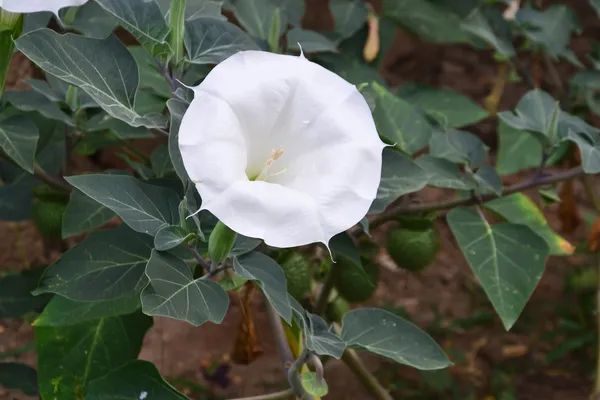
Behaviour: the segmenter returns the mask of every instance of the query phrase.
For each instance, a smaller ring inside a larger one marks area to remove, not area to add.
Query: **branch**
[[[203,267],[206,271],[210,272],[211,270],[211,266],[201,255],[193,245],[189,245],[191,246],[188,246],[188,249],[193,256],[197,263]]]
[[[37,163],[34,166],[34,171],[33,175],[40,180],[52,187],[63,191],[70,192],[73,190],[72,186],[61,178],[47,174]]]
[[[331,292],[334,286],[334,275],[333,271],[336,265],[331,265],[326,277],[325,281],[322,287],[316,302],[315,309],[315,314],[319,315],[323,315],[327,307],[327,306]]]
[[[393,400],[393,397],[389,393],[366,368],[357,354],[354,350],[347,348],[343,354],[341,359],[344,363],[351,371],[375,397],[378,400]]]
[[[374,217],[369,224],[371,230],[386,222],[393,220],[400,215],[420,212],[437,211],[449,209],[458,206],[467,206],[476,204],[479,202],[484,202],[499,198],[493,194],[489,194],[475,198],[471,197],[431,203],[413,204],[404,205],[388,211]],[[524,181],[504,188],[502,195],[503,196],[519,192],[535,187],[542,186],[580,177],[586,174],[580,166],[566,171],[552,175]]]

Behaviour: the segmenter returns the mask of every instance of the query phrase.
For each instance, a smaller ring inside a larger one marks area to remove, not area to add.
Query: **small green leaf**
[[[162,178],[168,175],[174,171],[174,170],[169,154],[168,146],[164,145],[161,145],[154,150],[151,155],[150,159],[152,167],[154,174],[157,178]]]
[[[259,252],[251,252],[234,258],[233,263],[235,272],[244,279],[259,281],[262,290],[269,301],[285,321],[291,322],[292,314],[292,310],[289,303],[287,289],[286,278],[279,264],[269,257]]]
[[[225,277],[219,281],[219,285],[226,291],[235,291],[241,288],[248,280],[239,276],[235,274],[231,274]]]
[[[545,262],[549,252],[547,242],[530,228],[524,225],[505,223],[490,225],[475,212],[465,208],[456,208],[448,214],[447,221],[463,253],[475,275],[480,282],[507,330],[513,326],[543,274]]]
[[[426,186],[429,180],[429,176],[426,171],[407,156],[397,151],[387,148],[383,150],[382,175],[376,198],[372,204],[368,214],[376,214],[384,211],[387,206],[399,197],[409,193],[417,192]]]
[[[137,358],[146,332],[152,326],[152,319],[140,313],[122,316],[98,319],[67,327],[35,327],[35,334],[38,359],[38,374],[39,390],[42,398],[55,399],[83,399],[89,382],[105,375],[129,361]]]
[[[178,140],[179,128],[184,114],[190,104],[177,98],[172,98],[167,101],[167,106],[171,115],[170,128],[170,132],[168,140],[168,148],[171,161],[175,171],[182,182],[186,185],[189,180],[189,177],[185,168],[179,148]]]
[[[11,104],[18,109],[24,111],[33,111],[38,112],[47,118],[59,121],[73,127],[75,124],[71,117],[62,111],[57,103],[50,100],[45,96],[34,90],[25,90],[23,91],[6,91],[3,95],[3,100]]]
[[[467,164],[474,168],[481,166],[486,160],[488,148],[477,136],[469,132],[452,129],[445,132],[435,131],[429,142],[430,152],[429,154],[434,157],[446,159],[457,164]]]
[[[136,231],[154,236],[158,230],[165,226],[178,224],[178,206],[180,199],[176,192],[168,188],[143,183],[129,176],[102,174],[89,174],[67,177],[67,181],[88,196],[118,214],[126,224]]]
[[[499,147],[496,164],[497,171],[501,175],[509,175],[520,171],[526,169],[539,166],[542,160],[542,146],[539,140],[533,135],[526,131],[513,128],[499,119],[498,123]]]
[[[100,204],[78,190],[75,190],[71,193],[70,200],[64,213],[62,227],[62,234],[63,238],[67,238],[76,235],[90,231],[105,224],[116,215],[113,211]]]
[[[294,0],[229,0],[230,8],[233,12],[236,18],[249,34],[264,40],[268,41],[271,36],[281,37],[287,28],[288,23],[294,26],[299,26],[303,17],[305,8],[305,2]],[[278,29],[272,33],[273,22],[276,17],[275,13],[280,13],[279,18]]]
[[[371,95],[375,103],[375,108],[373,112],[373,116],[379,133],[390,143],[394,144],[399,148],[407,153],[411,154],[426,147],[432,134],[432,128],[423,114],[410,104],[402,99],[395,96],[384,87],[374,82],[366,88],[360,91],[364,94]]]
[[[24,364],[10,362],[8,363],[0,363],[0,386],[9,389],[16,389],[21,391],[28,396],[38,396],[37,381],[37,374],[36,370],[29,366]]]
[[[401,98],[431,115],[436,119],[441,119],[441,125],[445,128],[457,128],[476,123],[488,117],[488,113],[477,104],[470,99],[459,93],[446,89],[436,88],[418,84],[408,83],[399,88],[397,95]]]
[[[306,345],[308,349],[320,355],[329,355],[339,360],[346,348],[346,343],[337,335],[334,332],[320,316],[307,312],[306,315],[307,326],[305,334],[306,340]]]
[[[208,321],[220,324],[225,316],[229,305],[229,298],[226,292],[216,283],[209,280],[198,279],[194,280],[189,267],[181,260],[169,254],[154,250],[146,268],[146,274],[150,281],[141,294],[142,309],[145,314],[155,316],[163,316],[189,322],[196,327]]]
[[[435,187],[462,190],[470,190],[474,189],[478,186],[476,181],[471,176],[463,174],[457,166],[452,162],[445,159],[437,158],[427,154],[426,154],[415,160],[416,164],[426,172],[427,178],[426,184]]]
[[[308,372],[303,373],[301,380],[303,388],[311,395],[318,397],[324,397],[328,392],[328,387],[327,383],[324,378],[319,380],[315,372],[306,371]]]
[[[23,116],[16,115],[0,120],[0,146],[8,156],[22,168],[28,172],[33,173],[34,156],[35,156],[37,143],[39,138],[39,132],[35,123]]]
[[[77,8],[76,18],[64,27],[68,30],[75,30],[87,36],[101,39],[106,37],[111,34],[118,25],[119,21],[114,16],[107,12],[96,2],[88,2]],[[68,8],[63,10],[58,14],[63,15],[68,13],[70,9]],[[61,18],[61,22],[64,22],[65,18]]]
[[[240,256],[250,252],[260,245],[262,242],[262,240],[254,238],[247,237],[239,234],[237,234],[233,247],[230,253],[230,257],[236,256]]]
[[[29,270],[25,270],[15,274],[9,274],[0,278],[0,319],[19,318],[29,312],[39,312],[46,304],[50,298],[49,296],[35,296],[30,293],[37,287],[40,278],[46,267],[39,267]]]
[[[515,55],[515,50],[512,44],[512,40],[511,29],[509,24],[498,10],[494,9],[483,9],[478,7],[473,9],[465,19],[460,24],[461,29],[472,34],[481,39],[493,47],[496,51],[505,56],[511,57]]]
[[[190,238],[192,234],[188,235],[184,229],[178,226],[166,226],[158,230],[154,239],[154,246],[157,250],[162,251],[166,251],[174,248],[178,246],[183,243]]]
[[[188,62],[195,64],[218,64],[237,52],[247,50],[258,50],[259,48],[246,33],[236,26],[226,21],[208,17],[203,17],[190,20],[186,22],[184,39],[186,48],[188,53]]]
[[[166,123],[165,117],[157,114],[139,115],[134,109],[135,98],[139,82],[138,68],[134,58],[124,45],[113,35],[103,39],[95,39],[73,34],[59,34],[49,29],[39,29],[20,37],[16,42],[17,48],[45,71],[69,83],[81,88],[87,93],[109,114],[115,118],[120,119],[133,126],[163,127]],[[46,44],[40,47],[39,43]],[[107,2],[111,0],[101,0]]]
[[[574,249],[571,244],[551,229],[544,215],[533,200],[521,193],[510,195],[485,203],[484,206],[498,214],[511,223],[526,225],[534,231],[546,241],[550,250],[550,255],[567,255],[572,254]]]
[[[582,159],[582,167],[585,172],[589,174],[595,174],[600,172],[600,134],[598,133],[592,135],[579,133],[572,130],[569,130],[565,138],[565,140],[571,141],[577,145],[581,153]]]
[[[154,399],[167,400],[187,400],[188,398],[179,392],[163,379],[155,366],[151,362],[140,360],[132,360],[104,376],[90,382],[88,388],[85,400],[142,400],[146,399],[150,400]]]
[[[83,302],[77,302],[61,296],[55,295],[32,325],[38,327],[53,327],[70,326],[89,321],[104,318],[121,316],[134,313],[141,307],[138,293],[131,296],[103,301]]]
[[[159,71],[157,63],[150,53],[144,48],[141,46],[138,45],[134,46],[128,46],[128,49],[134,57],[139,68],[139,89],[143,89],[148,90],[165,99],[169,99],[172,95],[169,85],[162,71]]]
[[[351,37],[353,35],[366,24],[368,13],[367,7],[364,1],[360,0],[331,0],[329,3],[329,7],[334,20],[334,30],[341,40]]]
[[[483,166],[477,170],[477,171],[473,176],[475,180],[479,183],[480,187],[477,190],[484,194],[491,192],[498,196],[501,196],[503,187],[502,180],[493,166]]]
[[[287,32],[287,41],[289,49],[297,50],[301,50],[305,53],[309,53],[326,52],[337,53],[338,51],[336,43],[331,40],[327,37],[317,32],[300,28],[294,28]]]
[[[343,317],[341,337],[348,346],[357,346],[376,354],[390,358],[399,363],[422,370],[434,370],[447,367],[452,364],[437,343],[427,334],[411,323],[389,312],[380,309],[368,308],[363,308],[350,311]]]
[[[172,51],[167,43],[167,39],[170,29],[158,5],[155,1],[141,0],[96,0],[101,7],[119,20],[124,28],[134,35],[139,42],[149,49],[154,56],[163,57],[172,54]]]
[[[92,233],[78,245],[64,253],[59,260],[46,269],[34,294],[47,293],[55,293],[76,301],[96,301],[107,300],[130,296],[133,292],[139,292],[148,281],[144,275],[145,266],[149,259],[153,244],[151,237],[136,233],[123,225],[115,229],[98,231]]]

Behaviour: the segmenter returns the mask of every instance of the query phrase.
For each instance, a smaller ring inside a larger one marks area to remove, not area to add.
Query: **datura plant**
[[[567,86],[553,68],[559,60],[584,68],[567,44],[579,25],[568,6],[556,4],[544,9],[515,4],[505,19],[506,2],[385,1],[375,10],[361,0],[331,0],[328,5],[334,24],[317,32],[301,26],[308,7],[303,0],[0,0],[0,219],[11,222],[34,220],[49,256],[50,265],[28,266],[0,277],[0,319],[29,317],[35,333],[36,367],[6,360],[10,355],[0,354],[0,385],[46,399],[186,399],[152,363],[138,359],[144,337],[157,316],[180,320],[195,326],[224,321],[231,299],[242,304],[246,323],[237,340],[254,340],[250,309],[251,299],[261,300],[282,357],[283,392],[265,394],[264,398],[322,399],[329,392],[323,363],[340,358],[376,399],[392,399],[386,387],[365,369],[357,350],[370,352],[419,370],[439,370],[453,365],[443,350],[426,332],[393,312],[359,305],[374,295],[379,279],[394,280],[394,272],[381,270],[379,254],[386,251],[405,273],[419,273],[433,264],[440,246],[439,219],[444,218],[474,275],[507,331],[514,325],[543,274],[547,257],[573,254],[574,247],[550,228],[538,205],[521,191],[537,189],[547,204],[556,201],[554,190],[569,181],[600,173],[600,130],[586,120],[600,111],[597,100],[598,61],[590,71],[580,71]],[[494,51],[499,74],[484,108],[457,92],[411,83],[392,89],[380,73],[397,28],[434,43],[470,45],[474,51]],[[520,57],[526,53],[542,60],[557,82],[542,89]],[[497,109],[507,79],[532,87],[510,110]],[[497,124],[499,148],[494,158],[472,125],[487,118]],[[16,90],[6,74],[23,65],[24,57],[36,68]],[[445,192],[444,202],[422,202],[418,193],[427,186]],[[502,177],[531,169],[531,176],[508,187]],[[234,358],[251,364],[254,354],[251,350]]]

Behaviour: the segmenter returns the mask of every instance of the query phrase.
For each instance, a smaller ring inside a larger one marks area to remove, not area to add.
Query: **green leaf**
[[[103,225],[115,216],[114,212],[79,191],[75,190],[71,193],[70,200],[63,216],[62,231],[62,237],[66,238],[90,231]]]
[[[180,199],[176,192],[168,188],[143,183],[129,176],[102,174],[90,174],[67,177],[67,181],[88,196],[113,211],[122,218],[124,222],[137,232],[144,233],[154,236],[158,230],[165,226],[178,224],[178,206]]]
[[[480,186],[478,190],[481,194],[485,194],[491,192],[498,196],[501,196],[503,187],[502,179],[501,178],[494,167],[487,165],[478,169],[476,173],[472,177],[478,182]]]
[[[65,25],[65,28],[75,30],[87,36],[101,39],[106,37],[112,33],[119,23],[115,17],[107,12],[96,2],[88,2],[77,8],[77,12],[74,20],[67,25]],[[63,16],[69,12],[69,8],[61,10],[59,14]],[[61,21],[66,20],[62,16]]]
[[[407,83],[400,87],[396,95],[431,115],[437,120],[440,120],[442,127],[451,128],[457,128],[473,124],[482,120],[488,117],[488,113],[477,104],[470,99],[459,93],[447,89],[437,88],[411,83]]]
[[[0,33],[0,93],[4,92],[6,80],[10,63],[14,49],[13,34],[12,30],[2,30]]]
[[[308,371],[302,374],[301,380],[303,388],[311,395],[318,397],[324,397],[328,392],[328,387],[327,383],[324,378],[319,380],[316,373]]]
[[[234,270],[240,276],[245,279],[258,281],[262,290],[269,301],[285,321],[291,322],[292,312],[288,298],[286,278],[279,264],[269,257],[259,252],[254,251],[240,256],[233,259]]]
[[[37,374],[36,370],[29,366],[24,364],[10,362],[8,363],[0,363],[0,386],[9,389],[17,389],[29,396],[38,396],[37,383]]]
[[[396,144],[397,147],[408,153],[412,154],[426,147],[432,134],[432,128],[423,114],[410,104],[402,99],[395,96],[385,88],[374,82],[360,92],[372,96],[375,102],[375,108],[373,115],[378,131],[389,143]]]
[[[34,90],[25,90],[23,91],[6,91],[3,95],[3,100],[11,104],[18,109],[24,111],[33,111],[38,112],[47,118],[59,121],[73,127],[75,124],[71,117],[62,111],[57,103],[50,100],[45,96]]]
[[[474,8],[464,20],[460,24],[461,29],[483,40],[490,45],[499,53],[510,58],[515,55],[515,50],[512,44],[512,40],[511,29],[509,24],[498,10],[494,9],[490,9]]]
[[[84,398],[88,383],[94,379],[104,376],[129,361],[138,357],[146,331],[152,326],[152,319],[140,313],[116,317],[104,318],[90,321],[67,327],[35,327],[36,346],[38,358],[38,375],[39,389],[42,399],[79,399]]]
[[[94,39],[72,34],[61,35],[49,29],[40,29],[20,37],[16,42],[17,48],[45,71],[81,88],[87,93],[108,113],[115,118],[120,119],[133,126],[163,127],[166,121],[163,116],[154,114],[141,116],[134,109],[135,97],[139,82],[138,68],[134,58],[124,45],[113,35],[103,39]],[[44,42],[44,47],[38,44]]]
[[[187,20],[201,17],[209,17],[221,19],[227,19],[221,14],[221,10],[224,0],[186,0],[186,6],[185,17]],[[171,4],[172,0],[154,0],[157,2],[165,16],[165,20],[169,18]]]
[[[457,164],[467,164],[474,168],[481,166],[486,160],[488,148],[477,136],[469,132],[452,129],[445,132],[439,131],[435,131],[429,143],[430,155],[437,158],[442,158]]]
[[[153,244],[152,239],[146,235],[137,234],[125,226],[119,226],[118,228],[93,232],[79,244],[62,255],[58,261],[46,269],[34,294],[47,293],[55,293],[76,301],[96,301],[107,300],[129,296],[141,289],[147,282],[144,272],[145,266],[149,259]]]
[[[231,0],[230,8],[233,12],[236,18],[249,34],[264,40],[268,41],[270,37],[276,36],[277,38],[281,37],[286,29],[288,22],[295,26],[299,26],[304,13],[305,5],[303,1],[293,0]],[[279,18],[278,28],[276,32],[272,32],[273,21]]]
[[[159,6],[155,1],[141,0],[96,0],[101,7],[114,16],[120,21],[122,26],[135,36],[138,41],[150,50],[154,56],[162,57],[170,55],[172,52],[166,40],[170,29],[164,18]]]
[[[587,134],[582,134],[572,130],[569,130],[565,138],[565,140],[571,141],[577,145],[581,153],[582,159],[582,167],[585,172],[589,174],[595,174],[600,172],[600,134],[597,133],[593,135]]]
[[[134,57],[139,68],[139,89],[143,89],[148,90],[163,98],[167,99],[172,96],[171,90],[165,77],[161,71],[159,71],[156,61],[146,49],[141,46],[128,46],[128,49]]]
[[[462,252],[498,314],[507,330],[513,326],[543,274],[545,261],[549,251],[546,241],[530,228],[524,225],[505,223],[490,225],[479,215],[475,212],[465,208],[457,208],[448,213],[447,220]]]
[[[0,146],[5,153],[22,168],[30,173],[33,173],[34,158],[39,137],[39,132],[35,123],[28,119],[22,116],[17,115],[0,120]]]
[[[85,399],[86,400],[142,400],[146,399],[150,400],[154,399],[167,400],[186,400],[188,398],[174,389],[170,384],[163,379],[155,366],[151,362],[140,360],[132,360],[104,376],[90,382]]]
[[[117,138],[124,139],[134,139],[149,138],[154,136],[149,129],[141,126],[139,127],[133,127],[123,121],[111,117],[107,114],[103,112],[99,112],[83,123],[83,130],[87,133],[92,133],[96,132],[109,133],[107,139],[113,140],[112,139],[111,135]],[[91,135],[87,135],[89,139]]]
[[[172,163],[170,159],[168,147],[165,145],[161,145],[152,152],[150,159],[152,167],[154,174],[157,178],[162,178],[168,175],[174,171]]]
[[[382,175],[376,198],[372,204],[368,214],[376,214],[384,211],[387,206],[399,197],[409,193],[417,192],[425,187],[429,180],[429,175],[426,171],[407,156],[400,152],[385,147],[383,151]]]
[[[233,247],[230,253],[230,257],[239,256],[248,253],[252,251],[262,243],[261,239],[247,237],[239,234],[237,234]]]
[[[550,255],[568,255],[573,253],[573,246],[567,241],[551,229],[544,215],[533,200],[521,193],[519,193],[507,196],[485,203],[484,206],[498,214],[511,223],[526,225],[534,231],[545,240],[549,247]]]
[[[305,53],[329,52],[336,53],[338,52],[336,43],[331,40],[327,37],[317,32],[300,28],[294,28],[287,32],[287,41],[289,49],[297,50],[301,50]]]
[[[429,42],[444,43],[454,43],[467,42],[468,40],[466,33],[457,28],[460,26],[460,19],[456,14],[448,12],[448,10],[423,0],[383,0],[383,11],[382,15],[393,20],[402,27],[412,32],[424,40]]]
[[[208,17],[201,17],[186,21],[184,40],[188,55],[188,62],[195,64],[218,64],[237,52],[247,50],[258,50],[259,48],[246,33],[236,26],[226,21]]]
[[[70,326],[93,320],[124,315],[131,314],[138,310],[141,307],[138,293],[131,296],[103,301],[83,302],[77,302],[61,296],[55,295],[32,325],[38,327],[53,327]]]
[[[37,312],[44,308],[44,307],[49,300],[49,296],[33,296],[31,293],[36,287],[40,278],[46,267],[39,267],[33,269],[25,270],[15,274],[9,274],[0,278],[0,319],[19,318],[29,312]]]
[[[146,268],[146,274],[150,281],[149,285],[145,287],[141,294],[142,310],[146,315],[161,316],[186,321],[197,327],[208,321],[220,324],[225,316],[229,305],[229,298],[226,292],[214,281],[199,279],[194,280],[191,272],[185,262],[169,254],[153,250],[151,258]]]
[[[329,7],[334,20],[334,30],[342,40],[353,35],[366,24],[368,15],[368,10],[365,2],[361,0],[331,0],[329,3]]]
[[[457,166],[452,162],[445,159],[437,158],[427,154],[426,154],[415,160],[415,161],[418,166],[424,170],[427,176],[426,184],[435,187],[462,190],[470,190],[474,189],[478,186],[476,181],[470,176],[463,174]]]
[[[340,359],[346,347],[346,343],[337,335],[334,332],[320,316],[307,312],[306,317],[307,326],[305,332],[306,345],[308,349],[320,355],[328,355],[338,359]]]
[[[542,146],[539,140],[529,132],[513,128],[500,119],[498,122],[499,148],[496,163],[496,167],[500,175],[509,175],[523,170],[541,165],[542,159]]]
[[[390,358],[399,363],[422,370],[434,370],[447,367],[452,364],[437,343],[427,334],[411,323],[389,312],[380,309],[368,308],[351,310],[343,317],[341,337],[348,346],[357,346],[376,354]]]
[[[154,239],[154,247],[160,251],[164,251],[172,249],[178,246],[186,241],[190,236],[186,234],[185,230],[178,226],[165,226],[158,231]]]
[[[178,139],[179,129],[183,116],[189,105],[189,103],[176,98],[172,98],[167,101],[167,106],[171,115],[170,128],[170,132],[168,140],[168,148],[171,161],[175,171],[181,181],[186,185],[189,180],[189,178],[182,159],[181,153],[179,149]]]
[[[0,186],[0,220],[10,222],[17,222],[31,219],[31,210],[33,206],[33,202],[30,185],[22,184],[5,184]],[[22,171],[20,167],[18,171]]]

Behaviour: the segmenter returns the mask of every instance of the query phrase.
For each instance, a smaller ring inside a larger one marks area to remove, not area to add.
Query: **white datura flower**
[[[73,6],[81,6],[89,0],[0,0],[0,8],[7,11],[15,13],[29,13],[45,11],[49,11],[58,15],[58,12],[61,8]]]
[[[193,88],[194,98],[183,118],[179,133],[179,145],[184,165],[202,198],[202,210],[208,210],[231,229],[245,236],[262,239],[270,246],[284,248],[320,242],[327,246],[333,236],[353,226],[365,216],[375,197],[380,181],[384,143],[380,140],[367,102],[355,87],[337,75],[301,56],[280,55],[259,51],[244,51],[235,54],[216,66],[199,86]]]

